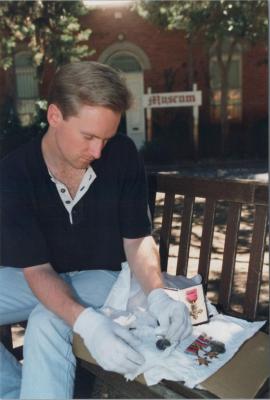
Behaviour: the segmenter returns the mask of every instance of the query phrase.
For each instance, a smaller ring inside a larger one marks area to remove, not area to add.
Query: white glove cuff
[[[149,306],[154,302],[157,300],[161,300],[159,299],[165,296],[163,295],[167,296],[167,295],[163,288],[156,288],[158,289],[153,289],[149,294],[147,298],[148,306]]]
[[[87,334],[90,336],[91,332],[95,331],[97,327],[103,319],[104,317],[93,309],[93,308],[89,307],[80,313],[75,322],[73,326],[73,331],[76,333],[80,334],[80,336],[83,336]]]

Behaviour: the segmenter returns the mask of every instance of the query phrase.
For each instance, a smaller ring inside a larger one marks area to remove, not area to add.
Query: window
[[[107,64],[116,69],[120,70],[124,72],[132,72],[141,71],[141,67],[139,63],[135,57],[131,55],[123,53],[121,54],[122,53],[115,55],[114,55],[107,60]]]
[[[18,115],[20,119],[22,126],[26,126],[31,124],[35,110],[35,103],[38,97],[38,83],[36,75],[36,69],[33,65],[32,60],[31,53],[27,52],[20,52],[15,55],[15,64],[16,86],[17,101],[16,102]]]
[[[240,121],[242,117],[242,104],[241,81],[241,58],[240,54],[236,54],[232,59],[229,71],[229,79],[228,102],[228,118],[233,121]],[[218,67],[217,59],[213,56],[210,61],[210,75],[211,97],[211,121],[220,121],[221,107],[220,108],[221,101],[221,82],[220,71]]]

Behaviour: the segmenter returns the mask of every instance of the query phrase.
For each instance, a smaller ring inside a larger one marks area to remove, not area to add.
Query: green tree
[[[35,66],[39,83],[43,81],[45,70],[45,66],[49,64],[54,67],[67,62],[79,60],[90,56],[95,51],[89,48],[87,42],[91,34],[91,29],[82,27],[80,17],[89,12],[81,0],[75,1],[45,1],[41,0],[29,1],[19,0],[21,1],[0,1],[0,69],[7,71],[13,66],[16,51],[24,49],[28,49],[31,53],[33,66]],[[18,119],[16,116],[16,109],[15,104],[11,107],[14,95],[11,92],[7,104],[2,105],[0,112],[1,128],[0,136],[8,136],[17,132],[23,133],[24,129],[18,125]],[[36,103],[36,113],[32,127],[27,128],[27,131],[36,131],[43,130],[46,125],[44,115],[45,117],[46,102],[40,98]],[[7,78],[12,76],[12,74],[6,74]],[[12,109],[15,112],[7,112]]]
[[[32,1],[6,1],[0,2],[0,67],[6,70],[12,66],[14,53],[17,47],[23,43],[31,50],[33,57],[33,63],[38,67],[39,77],[41,79],[45,63],[53,63],[57,65],[65,62],[79,60],[92,54],[93,50],[89,49],[86,42],[89,38],[91,33],[91,29],[83,29],[80,22],[79,17],[88,12],[82,1],[44,1],[40,0]]]
[[[189,46],[189,83],[191,89],[193,81],[193,49],[194,41],[198,38],[203,39],[208,51],[211,49],[212,53],[216,55],[221,78],[221,125],[222,153],[224,153],[229,130],[228,106],[229,72],[233,54],[239,45],[243,51],[250,45],[254,44],[260,41],[267,43],[268,21],[268,2],[265,0],[230,0],[186,1],[155,1],[145,0],[139,2],[137,8],[139,14],[161,27],[168,29],[181,29],[185,31]]]

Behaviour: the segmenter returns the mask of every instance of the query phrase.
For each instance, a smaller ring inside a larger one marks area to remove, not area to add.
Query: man
[[[133,349],[135,344],[132,334],[97,311],[103,304],[118,275],[122,262],[126,260],[148,296],[148,308],[160,323],[160,328],[171,341],[179,340],[190,332],[190,322],[186,308],[180,303],[169,298],[164,291],[157,248],[151,235],[150,224],[147,211],[147,194],[144,169],[133,142],[127,137],[116,133],[122,113],[130,107],[130,94],[118,73],[108,66],[92,62],[78,62],[64,66],[56,72],[49,92],[47,116],[49,128],[43,137],[37,137],[11,154],[1,161],[1,265],[6,266],[0,269],[1,294],[0,305],[1,325],[28,319],[24,345],[24,359],[20,397],[30,399],[72,398],[74,385],[75,359],[72,349],[73,330],[81,335],[88,349],[103,368],[121,373],[132,372],[144,361],[143,356]]]

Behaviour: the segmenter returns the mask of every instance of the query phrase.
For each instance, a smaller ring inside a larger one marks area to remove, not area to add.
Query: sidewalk
[[[249,179],[264,182],[268,182],[269,178],[269,167],[267,161],[241,160],[234,160],[236,161],[203,162],[184,162],[179,165],[146,165],[147,172],[162,172],[179,174],[185,176],[194,176],[221,179],[219,178],[230,179]]]

